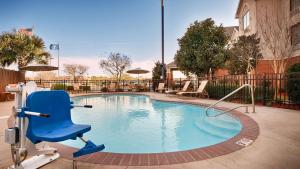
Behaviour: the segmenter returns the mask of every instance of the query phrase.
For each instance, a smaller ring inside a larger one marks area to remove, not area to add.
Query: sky
[[[60,58],[61,68],[63,64],[84,64],[90,67],[87,75],[101,75],[105,73],[100,69],[98,64],[100,60],[105,58],[112,52],[119,52],[131,57],[133,62],[131,68],[141,67],[146,69],[151,70],[155,62],[161,59],[161,15],[160,0],[0,0],[0,32],[6,32],[14,29],[34,27],[34,34],[39,36],[44,39],[47,49],[52,53],[54,59],[50,62],[55,66],[57,63],[57,52],[49,50],[50,43],[59,43],[60,47]],[[165,59],[166,63],[172,62],[178,48],[177,39],[182,37],[190,24],[197,20],[201,21],[207,18],[213,18],[217,24],[222,24],[225,26],[235,26],[239,24],[234,17],[239,0],[165,0]],[[13,65],[11,68],[16,69]]]

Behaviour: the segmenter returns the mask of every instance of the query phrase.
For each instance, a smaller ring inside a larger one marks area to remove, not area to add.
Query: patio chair
[[[135,85],[133,84],[129,84],[128,87],[128,91],[137,91]]]
[[[186,95],[190,94],[193,95],[193,94],[201,96],[207,96],[209,98],[208,92],[205,90],[205,88],[208,82],[208,80],[205,80],[201,81],[201,82],[197,90],[198,91],[192,92],[179,92],[176,94],[181,95]]]
[[[83,91],[80,87],[80,84],[79,83],[75,83],[73,84],[74,92],[80,93],[78,92]]]
[[[158,88],[154,90],[157,92],[161,92],[165,91],[165,87],[164,89],[165,83],[159,83]]]
[[[184,87],[183,86],[182,90],[169,90],[164,93],[168,94],[175,94],[179,92],[186,92],[189,86],[191,81],[186,81]]]
[[[92,83],[91,86],[91,91],[94,92],[100,91],[100,86],[94,83]]]
[[[43,84],[43,88],[48,89],[50,90],[52,86],[52,85],[49,81],[47,84],[47,82]]]
[[[115,92],[116,90],[116,83],[110,83],[108,90],[111,92]]]
[[[139,90],[139,91],[143,92],[141,91],[146,91],[147,89],[147,83],[144,83],[138,86]]]

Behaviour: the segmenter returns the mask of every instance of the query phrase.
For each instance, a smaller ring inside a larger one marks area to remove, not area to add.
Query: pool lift
[[[44,145],[42,148],[38,149],[38,143],[48,144],[44,142],[59,142],[71,139],[76,140],[77,137],[85,143],[84,147],[73,153],[73,159],[85,155],[101,151],[106,147],[102,144],[100,145],[96,145],[91,141],[87,140],[87,141],[82,138],[83,134],[91,130],[91,126],[89,125],[74,124],[71,119],[71,109],[75,107],[92,108],[92,105],[74,105],[69,96],[65,91],[36,91],[37,88],[35,82],[30,82],[26,84],[20,83],[13,85],[9,85],[5,88],[7,92],[15,93],[15,105],[12,117],[16,118],[14,126],[5,130],[5,142],[11,145],[11,151],[14,164],[8,168],[11,169],[34,169],[45,165],[59,158],[59,154],[56,149]],[[31,158],[27,159],[26,158],[29,152],[33,152],[34,154]]]

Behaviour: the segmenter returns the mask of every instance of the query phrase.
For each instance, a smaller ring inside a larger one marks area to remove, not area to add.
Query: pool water
[[[105,152],[124,153],[149,153],[172,152],[192,149],[204,147],[223,142],[233,137],[239,133],[242,127],[241,123],[233,117],[226,115],[222,115],[215,118],[205,116],[204,108],[200,106],[181,103],[167,102],[152,100],[147,96],[141,95],[119,94],[114,94],[110,95],[102,95],[84,96],[72,98],[75,104],[89,104],[93,105],[93,109],[76,108],[72,110],[72,119],[74,123],[83,124],[91,124],[92,130],[84,135],[84,138],[91,140],[97,144],[105,144]],[[80,148],[85,145],[78,139],[65,141],[62,143],[70,146]],[[208,112],[212,114],[218,113],[222,113],[215,110]]]

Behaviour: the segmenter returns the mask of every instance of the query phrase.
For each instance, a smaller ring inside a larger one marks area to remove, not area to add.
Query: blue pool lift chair
[[[29,120],[28,123],[28,127],[26,135],[31,142],[35,144],[43,141],[50,142],[57,142],[64,141],[70,139],[77,140],[75,139],[79,138],[84,141],[86,144],[83,148],[73,154],[73,157],[77,157],[95,152],[100,151],[104,149],[104,144],[97,146],[90,141],[86,141],[82,138],[83,134],[91,130],[91,125],[74,124],[71,119],[71,110],[74,106],[70,100],[69,94],[64,91],[56,90],[58,91],[39,91],[31,93],[27,98],[26,103],[26,107],[22,110],[29,112],[38,112],[43,116],[35,116],[27,115]],[[81,107],[86,107],[90,108],[91,106],[86,105]]]
[[[45,165],[59,158],[59,154],[56,149],[46,146],[47,142],[58,142],[70,139],[76,140],[75,139],[79,138],[86,143],[84,147],[73,153],[73,167],[76,168],[75,161],[77,157],[100,151],[105,148],[103,144],[97,146],[91,141],[87,141],[82,138],[83,134],[91,130],[91,125],[74,124],[71,119],[71,108],[78,107],[92,108],[92,106],[86,105],[82,106],[74,105],[69,96],[65,91],[46,91],[42,89],[38,90],[34,82],[29,82],[25,84],[20,82],[20,83],[6,86],[6,91],[15,94],[15,105],[13,108],[12,117],[16,117],[16,121],[14,122],[12,127],[5,129],[5,142],[11,145],[12,161],[15,163],[8,169],[35,169]],[[28,140],[35,144],[42,142],[44,142],[43,147],[32,145]],[[26,157],[30,155],[30,159]]]
[[[50,142],[57,142],[64,141],[70,139],[74,140],[78,138],[85,142],[86,145],[78,151],[73,153],[73,157],[77,157],[88,154],[100,151],[105,148],[103,144],[98,146],[90,141],[86,141],[82,138],[83,134],[91,130],[91,125],[74,124],[71,119],[71,109],[74,107],[81,107],[92,108],[88,105],[83,106],[79,106],[73,105],[68,94],[64,91],[37,91],[30,94],[27,98],[26,102],[26,106],[23,110],[23,114],[27,116],[29,120],[28,125],[26,136],[30,140],[35,144],[43,141]],[[40,116],[26,115],[26,112],[36,112],[40,113]]]

